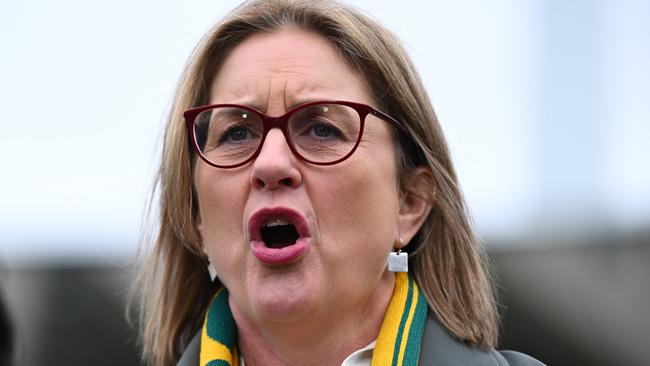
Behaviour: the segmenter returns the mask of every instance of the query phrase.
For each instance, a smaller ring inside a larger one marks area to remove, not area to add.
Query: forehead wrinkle
[[[274,90],[274,86],[279,84],[269,81],[264,85],[255,80],[243,79],[224,86],[219,96],[218,101],[211,97],[211,103],[228,103],[239,104],[251,107],[265,113],[269,113],[269,108],[275,109],[278,105],[283,107],[283,111],[272,110],[273,115],[285,112],[298,106],[306,103],[321,100],[326,100],[341,99],[337,94],[339,89],[335,86],[324,85],[316,82],[292,79],[288,79],[282,80],[282,86]],[[277,103],[273,105],[274,99],[277,99]]]
[[[298,80],[302,81],[300,77],[290,77],[294,75],[301,76],[306,74],[298,71],[270,71],[265,71],[266,75],[262,76],[258,75],[249,75],[245,77],[233,80],[227,79],[213,85],[211,90],[210,97],[211,102],[217,102],[221,103],[228,102],[233,102],[233,100],[243,100],[253,102],[257,105],[263,104],[262,101],[271,99],[273,90],[276,93],[282,88],[282,99],[286,101],[287,93],[287,88],[291,88],[291,84],[295,84],[294,81]],[[299,93],[303,88],[311,89],[316,89],[320,87],[320,80],[314,81],[309,80],[306,84],[315,84],[295,88]],[[278,81],[282,82],[282,86],[275,91],[274,86],[278,85]],[[326,88],[329,89],[336,90],[336,88]]]
[[[239,101],[247,100],[249,95],[251,95],[251,89],[255,90],[254,94],[258,94],[257,92],[258,86],[254,79],[246,78],[231,81],[217,89],[217,83],[213,84],[210,95],[210,103],[235,103]],[[216,95],[219,95],[218,100]]]
[[[267,61],[273,61],[274,65],[270,67],[261,60],[256,66],[254,71],[239,79],[231,79],[226,75],[222,74],[222,78],[216,77],[221,80],[220,91],[213,90],[214,97],[210,99],[212,103],[233,103],[246,105],[267,113],[272,109],[271,114],[280,114],[304,103],[318,100],[353,99],[339,94],[339,90],[345,89],[345,83],[341,83],[334,75],[329,75],[327,70],[318,69],[318,65],[302,63],[290,56],[276,58],[263,58]],[[342,62],[349,70],[350,65]],[[361,100],[351,100],[353,101],[364,102]],[[366,88],[367,83],[363,83]],[[277,102],[273,104],[277,97]]]
[[[284,107],[285,111],[288,111],[289,109],[287,102],[287,88],[289,81],[290,80],[285,79],[283,89],[283,94],[282,99],[284,102]]]

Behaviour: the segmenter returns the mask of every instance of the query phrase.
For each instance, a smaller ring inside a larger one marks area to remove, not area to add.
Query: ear
[[[436,189],[433,177],[429,170],[422,166],[414,169],[410,172],[402,180],[400,198],[400,209],[398,215],[398,225],[399,235],[405,247],[417,233],[428,216],[432,207]]]

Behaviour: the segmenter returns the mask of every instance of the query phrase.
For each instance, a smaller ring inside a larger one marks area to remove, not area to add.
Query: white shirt
[[[374,350],[376,344],[376,340],[371,343],[365,347],[356,351],[351,354],[342,362],[341,366],[370,366],[371,364],[372,354]]]
[[[370,366],[373,352],[376,344],[376,340],[368,345],[360,349],[355,351],[351,354],[342,362],[341,366]],[[245,362],[241,355],[239,357],[239,363],[241,366],[245,366]]]

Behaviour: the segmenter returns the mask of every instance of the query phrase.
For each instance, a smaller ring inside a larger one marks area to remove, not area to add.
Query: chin
[[[304,273],[286,272],[288,273],[279,273],[275,272],[258,278],[257,283],[249,288],[248,294],[250,303],[259,317],[272,321],[285,322],[302,319],[313,311],[318,305],[324,303],[318,298],[315,284],[309,280],[308,275]]]

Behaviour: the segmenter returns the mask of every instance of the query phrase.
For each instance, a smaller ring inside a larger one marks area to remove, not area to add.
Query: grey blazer
[[[455,339],[439,322],[430,311],[423,334],[419,365],[424,366],[543,366],[544,364],[524,354],[512,351],[481,350],[470,346]],[[192,338],[176,366],[199,366],[200,331]]]

